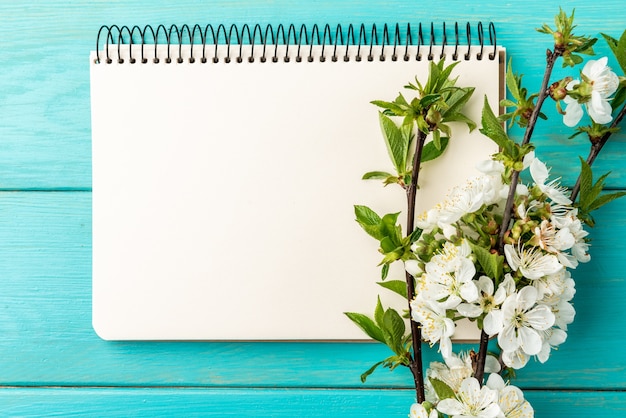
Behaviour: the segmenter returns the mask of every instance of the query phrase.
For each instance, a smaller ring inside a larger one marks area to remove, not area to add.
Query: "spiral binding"
[[[356,61],[363,60],[362,52],[366,51],[366,61],[385,60],[385,48],[392,48],[391,60],[397,61],[399,51],[405,61],[423,59],[423,52],[427,52],[427,59],[443,58],[443,47],[439,57],[435,57],[434,46],[449,46],[445,21],[442,25],[442,43],[436,43],[434,22],[430,24],[429,43],[424,42],[424,30],[421,22],[415,33],[409,23],[403,32],[398,23],[392,28],[385,23],[381,33],[374,23],[368,31],[364,23],[357,27],[349,24],[346,32],[339,23],[333,30],[329,24],[323,26],[313,25],[310,32],[304,24],[297,29],[294,24],[277,26],[276,30],[269,24],[263,28],[260,24],[238,26],[233,24],[227,29],[222,23],[216,27],[208,23],[203,29],[200,25],[172,25],[168,28],[159,24],[155,30],[151,25],[133,27],[113,25],[100,27],[96,41],[96,64],[113,62],[111,47],[117,51],[117,63],[125,63],[120,46],[130,44],[128,60],[131,64],[152,62],[159,63],[160,59],[157,50],[157,45],[167,45],[167,55],[163,62],[168,63],[174,62],[183,63],[183,45],[190,45],[191,56],[187,59],[189,63],[221,62],[218,56],[218,45],[226,45],[226,57],[222,58],[225,63],[242,63],[246,57],[249,62],[255,61],[254,48],[262,48],[260,62],[277,62],[281,59],[288,63],[290,59],[289,48],[297,48],[296,61],[301,62],[304,58],[309,62],[314,61],[313,46],[321,46],[320,61],[326,61],[328,50],[332,50],[331,61],[336,62],[341,56],[344,62],[352,59],[348,52],[351,46],[357,48]],[[494,24],[490,22],[488,26],[489,41],[486,45],[483,24],[479,21],[476,28],[479,49],[475,59],[482,60],[485,48],[492,51],[488,53],[488,59],[493,60],[497,57],[496,32]],[[459,24],[454,22],[454,51],[452,57],[455,62],[464,48],[463,59],[469,60],[472,43],[472,26],[468,21],[465,26],[466,44],[461,45],[462,36]],[[194,45],[202,46],[199,61],[194,55]],[[133,46],[140,45],[140,58],[133,57]],[[409,56],[409,47],[417,46],[417,50],[413,57]],[[105,53],[102,58],[100,42],[103,37]],[[251,48],[249,56],[244,57],[244,46]],[[278,56],[279,46],[285,46],[283,56]],[[380,55],[374,56],[374,47],[380,47]],[[232,58],[231,50],[236,50]]]

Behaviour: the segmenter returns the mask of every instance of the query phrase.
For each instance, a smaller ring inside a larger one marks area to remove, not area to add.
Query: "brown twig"
[[[407,199],[407,235],[411,234],[414,228],[416,196],[421,158],[423,148],[427,135],[418,129],[417,134],[417,142],[412,167],[412,180],[406,189]],[[425,400],[423,366],[421,344],[421,331],[420,324],[411,319],[410,322],[412,338],[413,354],[411,358],[409,367],[413,375],[418,403],[423,403]],[[406,272],[407,297],[409,306],[409,317],[412,318],[412,313],[411,302],[415,296],[415,282],[413,277],[410,273]]]
[[[532,135],[543,104],[549,93],[549,83],[551,75],[555,62],[563,53],[562,49],[555,47],[554,51],[548,50],[546,54],[546,67],[536,104],[530,117],[527,126],[521,145],[525,145],[529,143]],[[496,249],[500,255],[504,253],[504,241],[511,219],[516,189],[519,181],[519,176],[520,172],[516,170],[512,173],[510,186],[505,206]],[[479,351],[477,361],[476,370],[474,376],[482,386],[484,374],[489,337],[483,330],[481,334]]]

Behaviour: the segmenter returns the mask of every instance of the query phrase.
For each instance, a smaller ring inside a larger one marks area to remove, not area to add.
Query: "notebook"
[[[378,243],[364,233],[355,220],[353,205],[367,205],[380,214],[406,211],[406,198],[402,189],[360,179],[366,171],[392,171],[372,100],[394,100],[408,82],[426,79],[430,60],[461,61],[454,71],[459,85],[477,87],[465,113],[479,123],[484,96],[496,107],[502,91],[504,49],[495,44],[495,28],[484,35],[482,25],[467,25],[467,34],[455,26],[454,42],[433,39],[441,28],[432,26],[430,39],[414,27],[357,27],[235,26],[103,27],[98,35],[97,50],[90,54],[93,170],[93,327],[100,337],[107,340],[262,340],[347,341],[368,339],[343,313],[350,312],[372,313],[380,293],[384,305],[405,309],[408,302],[375,284],[380,278]],[[496,151],[490,140],[462,125],[453,125],[453,139],[442,158],[422,165],[417,213],[439,202],[450,188],[476,173],[474,165]],[[388,280],[405,278],[402,265],[392,267]]]

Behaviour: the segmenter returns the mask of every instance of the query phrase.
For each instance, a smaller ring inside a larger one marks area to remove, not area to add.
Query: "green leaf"
[[[470,131],[470,132],[476,129],[476,123],[471,119],[465,115],[461,113],[453,113],[451,114],[446,114],[442,121],[443,122],[447,123],[448,122],[458,122],[465,123]]]
[[[621,68],[622,72],[626,73],[626,29],[622,34],[619,40],[616,39],[606,34],[602,33],[602,35],[612,51],[617,60],[617,61]]]
[[[610,202],[626,195],[626,192],[615,192],[617,193],[606,194],[602,195],[593,201],[587,210],[592,211],[598,209],[606,204]]]
[[[387,172],[379,171],[373,171],[371,172],[365,173],[362,178],[363,180],[378,179],[386,179],[390,177],[394,177],[393,175]]]
[[[397,311],[392,308],[388,308],[383,315],[383,327],[381,327],[385,342],[396,354],[403,355],[406,351],[401,343],[404,336],[405,329],[405,325],[404,321],[398,313]]]
[[[420,105],[422,108],[426,108],[430,106],[436,102],[441,99],[441,94],[428,94],[420,99]]]
[[[593,199],[590,196],[593,184],[592,173],[591,168],[588,163],[579,157],[581,164],[581,170],[580,195],[579,202],[580,206],[586,210]]]
[[[521,97],[517,78],[514,74],[512,68],[512,58],[510,58],[507,66],[506,79],[506,84],[508,89],[511,94],[518,102],[526,98]],[[517,104],[513,103],[506,106],[514,106]]]
[[[377,302],[374,314],[374,317],[375,321],[379,328],[383,328],[383,323],[384,309],[381,302],[379,295],[377,298]]]
[[[456,397],[454,390],[444,382],[440,380],[435,378],[429,377],[429,380],[435,391],[439,399],[442,400]]]
[[[446,98],[445,102],[447,105],[449,107],[441,112],[445,119],[446,115],[458,113],[462,110],[463,106],[467,103],[473,94],[476,88],[471,87],[469,88],[456,88],[450,96]]]
[[[372,210],[366,206],[360,205],[355,205],[354,207],[356,218],[356,220],[366,233],[379,241],[383,239],[386,235],[382,223],[382,219]]]
[[[399,280],[388,280],[390,281],[377,282],[377,284],[400,295],[401,296],[406,299],[407,297],[407,293],[406,282]]]
[[[362,383],[365,383],[368,376],[370,376],[376,369],[376,368],[384,363],[384,361],[379,361],[371,367],[365,372],[361,374],[360,379]]]
[[[441,150],[442,146],[441,141],[441,133],[439,130],[435,130],[432,132],[433,140],[432,142],[437,150]]]
[[[626,87],[620,84],[616,92],[611,101],[611,105],[613,111],[619,108],[626,100]]]
[[[386,263],[382,265],[381,272],[381,280],[383,280],[383,281],[387,278],[389,270],[389,265],[390,264]]]
[[[384,109],[385,109],[385,113],[389,112],[391,115],[396,116],[400,116],[406,113],[406,109],[393,102],[382,101],[376,100],[376,101],[369,102],[373,104]]]
[[[473,252],[476,256],[476,258],[486,275],[498,282],[501,278],[503,273],[504,257],[500,255],[492,253],[487,249],[475,244],[470,243]]]
[[[395,213],[389,214],[384,215],[381,221],[382,231],[385,237],[388,237],[395,246],[394,249],[400,246],[402,237],[401,234],[401,227],[398,225],[396,225],[399,214],[399,212]]]
[[[511,148],[514,144],[512,140],[508,137],[503,128],[491,109],[486,96],[485,96],[481,119],[482,125],[480,132],[490,138],[501,148],[505,150]]]
[[[389,155],[396,170],[399,175],[403,173],[406,167],[406,158],[408,153],[409,143],[407,139],[403,136],[401,131],[392,119],[380,112],[379,113],[379,119],[381,130],[383,134]]]
[[[359,313],[347,312],[343,313],[350,319],[370,337],[373,339],[386,344],[386,340],[381,329],[374,322],[374,321],[365,315]]]

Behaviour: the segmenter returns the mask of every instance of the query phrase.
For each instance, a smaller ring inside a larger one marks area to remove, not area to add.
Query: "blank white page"
[[[360,340],[368,338],[342,312],[373,313],[378,293],[384,295],[383,303],[404,310],[408,302],[375,284],[380,278],[378,244],[355,223],[353,204],[367,205],[380,214],[402,211],[401,220],[407,215],[405,191],[395,186],[383,187],[381,182],[360,180],[365,171],[393,171],[379,128],[378,110],[370,100],[393,100],[401,90],[409,98],[413,92],[402,88],[410,81],[427,79],[428,60],[392,61],[390,47],[385,48],[386,61],[355,61],[356,48],[350,48],[351,61],[319,61],[321,48],[313,47],[314,62],[295,62],[296,47],[289,48],[290,62],[260,62],[261,47],[255,48],[256,62],[180,63],[116,63],[95,63],[95,52],[91,56],[91,94],[93,157],[93,326],[100,337],[112,340]],[[423,164],[418,195],[418,213],[443,199],[448,189],[477,174],[474,165],[496,151],[492,142],[477,132],[469,134],[466,125],[453,125],[453,139],[443,158]],[[484,95],[496,106],[499,98],[500,60],[475,59],[478,49],[472,48],[470,61],[462,61],[455,69],[459,85],[477,87],[465,113],[479,123]],[[405,280],[401,265],[393,267],[388,279]],[[183,58],[189,57],[189,46],[182,46]],[[159,46],[158,53],[164,59],[167,50]],[[218,56],[225,57],[226,49],[220,45]],[[278,46],[278,57],[286,53],[283,46]],[[435,47],[433,52],[437,58],[442,49]],[[450,58],[454,48],[445,48]],[[375,58],[382,52],[374,47]]]

